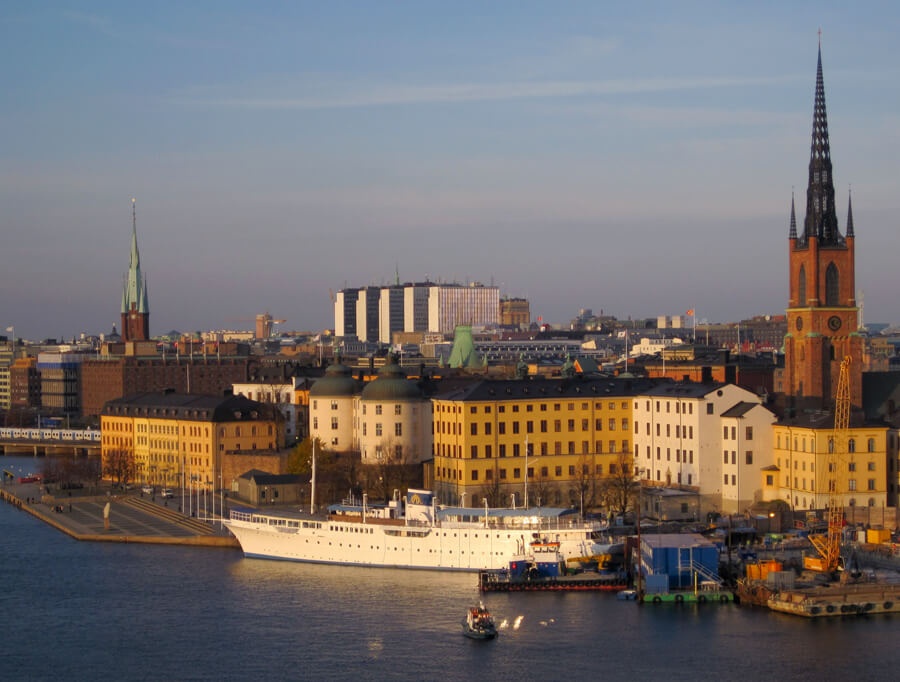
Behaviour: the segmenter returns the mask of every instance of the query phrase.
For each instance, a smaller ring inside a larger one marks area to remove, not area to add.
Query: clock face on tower
[[[841,319],[837,316],[831,316],[828,320],[828,326],[830,330],[835,331],[839,330],[842,324]]]
[[[801,317],[797,317],[795,323],[796,328],[798,331],[803,329],[803,321]]]

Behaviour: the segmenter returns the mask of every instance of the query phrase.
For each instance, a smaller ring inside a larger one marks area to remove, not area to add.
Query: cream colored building
[[[842,507],[862,506],[881,507],[887,505],[887,446],[888,428],[881,426],[852,427],[836,437],[828,422],[834,417],[827,415],[824,419],[826,423],[778,423],[773,426],[774,448],[774,468],[766,474],[772,477],[772,486],[767,486],[769,499],[780,499],[788,503],[793,510],[814,510],[827,508],[832,490]]]

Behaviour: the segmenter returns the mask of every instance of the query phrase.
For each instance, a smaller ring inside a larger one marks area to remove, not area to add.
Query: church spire
[[[125,278],[123,289],[121,314],[122,318],[122,336],[125,341],[144,340],[149,339],[149,328],[148,324],[149,310],[146,281],[141,272],[140,261],[136,232],[136,200],[132,198],[132,236],[129,268]]]
[[[855,237],[853,220],[852,209],[852,192],[848,191],[848,210],[847,225],[846,230],[848,238]]]
[[[813,237],[817,238],[820,245],[839,245],[843,243],[843,238],[839,231],[834,205],[834,189],[826,108],[820,42],[818,52],[818,57],[808,185],[806,214],[803,237],[804,242]]]
[[[791,211],[790,218],[790,224],[789,239],[797,239],[795,206],[794,195],[792,191]]]

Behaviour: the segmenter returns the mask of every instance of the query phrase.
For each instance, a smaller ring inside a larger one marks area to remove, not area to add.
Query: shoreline
[[[191,546],[241,549],[237,539],[230,535],[220,534],[207,522],[189,517],[152,502],[130,496],[91,496],[60,499],[46,494],[38,500],[39,486],[32,484],[6,484],[0,490],[0,499],[78,541]],[[95,528],[98,524],[105,526],[101,509],[108,503],[115,506],[110,509],[127,513],[118,513],[107,527]],[[157,531],[152,534],[141,532],[142,528],[153,526]],[[35,496],[24,494],[34,487]],[[57,504],[63,511],[51,511]]]

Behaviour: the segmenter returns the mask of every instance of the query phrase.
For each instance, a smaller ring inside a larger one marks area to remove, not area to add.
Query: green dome
[[[423,395],[416,383],[407,379],[403,370],[394,361],[390,361],[379,370],[377,378],[369,382],[363,389],[361,395],[361,400],[381,402],[419,401],[423,399]]]
[[[315,381],[310,389],[310,397],[346,397],[355,395],[358,391],[358,383],[352,376],[352,370],[343,364],[336,363],[331,365],[326,369],[325,376]]]

